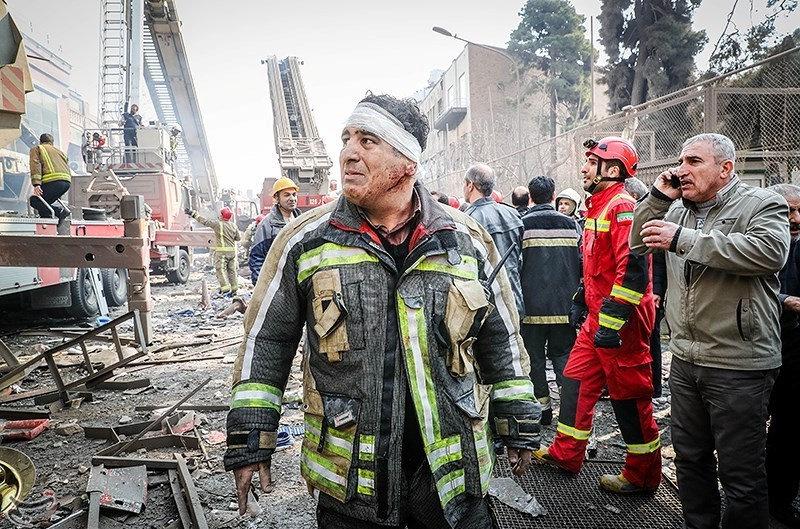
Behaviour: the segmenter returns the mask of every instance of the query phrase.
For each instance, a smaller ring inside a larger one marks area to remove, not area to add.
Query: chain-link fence
[[[743,180],[754,185],[763,186],[781,182],[800,183],[800,47],[795,47],[747,67],[697,84],[602,119],[579,126],[559,135],[489,159],[469,154],[481,154],[479,149],[468,149],[460,154],[454,152],[452,159],[464,164],[460,167],[453,165],[447,173],[439,167],[429,167],[426,181],[429,188],[460,195],[465,171],[470,162],[485,162],[494,167],[498,177],[497,188],[506,196],[516,185],[525,185],[530,178],[537,175],[548,175],[554,178],[558,190],[568,187],[581,189],[580,169],[584,161],[582,144],[585,139],[616,135],[632,140],[640,155],[638,176],[648,184],[664,169],[675,163],[684,139],[703,132],[718,132],[730,137],[737,148],[737,172]]]

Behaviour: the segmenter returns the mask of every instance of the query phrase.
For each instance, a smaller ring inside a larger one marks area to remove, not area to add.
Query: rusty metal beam
[[[192,523],[187,505],[182,491],[177,471],[172,469],[168,470],[169,482],[174,500],[178,511],[182,529],[192,528]]]
[[[214,235],[212,231],[200,230],[196,231],[182,230],[157,230],[154,241],[156,245],[167,246],[204,247],[209,247],[213,246],[213,239]]]
[[[89,268],[140,268],[149,267],[149,244],[147,240],[139,237],[86,237],[27,235],[0,235],[0,266],[25,267],[66,267]]]
[[[9,420],[41,419],[49,418],[51,412],[37,408],[17,407],[0,407],[0,419]]]
[[[187,506],[195,529],[208,529],[208,525],[202,507],[194,482],[183,457],[179,454],[175,454],[175,458],[177,463],[177,473],[183,489],[186,494],[187,500]]]
[[[105,456],[99,456],[97,455],[92,457],[91,461],[92,465],[103,465],[108,468],[136,466],[144,465],[150,470],[164,470],[177,469],[177,462],[173,460],[152,459],[123,457]]]
[[[97,452],[96,455],[101,456],[112,456],[118,453],[134,451],[141,448],[150,449],[156,449],[174,447],[194,450],[199,449],[199,441],[197,437],[171,434],[169,435],[161,435],[149,437],[144,437],[128,443],[124,442],[120,442],[105,448]]]

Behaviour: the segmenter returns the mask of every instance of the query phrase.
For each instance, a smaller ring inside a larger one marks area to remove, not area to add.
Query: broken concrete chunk
[[[83,428],[76,422],[67,422],[69,423],[64,423],[56,427],[55,431],[58,435],[67,436],[78,434],[83,432]]]

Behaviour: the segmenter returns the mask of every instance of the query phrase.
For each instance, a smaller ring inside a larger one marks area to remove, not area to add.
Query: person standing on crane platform
[[[135,150],[130,147],[138,147],[137,128],[142,126],[142,117],[138,113],[139,108],[137,104],[132,104],[129,111],[127,102],[122,112],[123,134],[125,149],[124,159],[125,163],[132,163],[136,161],[136,154]]]
[[[219,219],[207,219],[188,207],[185,212],[201,224],[213,230],[214,235],[212,251],[215,269],[219,284],[219,293],[225,295],[235,295],[238,289],[238,264],[236,242],[240,240],[240,234],[233,219],[233,214],[230,208],[224,206],[220,212]]]
[[[31,180],[33,188],[30,204],[42,218],[52,218],[54,214],[60,222],[70,215],[69,210],[56,203],[69,189],[71,184],[71,175],[67,155],[53,145],[54,140],[51,134],[45,133],[40,136],[40,144],[30,149],[29,155]]]

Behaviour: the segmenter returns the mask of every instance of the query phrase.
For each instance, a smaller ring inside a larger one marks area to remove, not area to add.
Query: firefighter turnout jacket
[[[69,165],[67,156],[60,150],[49,143],[44,143],[30,149],[29,156],[29,160],[31,179],[32,185],[39,185],[59,180],[70,181],[71,179]]]
[[[211,228],[214,234],[213,245],[210,250],[220,253],[236,253],[236,241],[240,240],[240,233],[234,221],[230,220],[226,221],[221,219],[208,219],[198,214],[196,211],[192,211],[191,215],[197,222],[206,227]]]
[[[224,463],[227,470],[269,459],[274,450],[282,399],[294,356],[305,325],[308,331],[303,352],[305,435],[301,451],[301,473],[326,508],[368,521],[397,526],[400,519],[401,459],[405,421],[415,421],[447,521],[455,526],[472,499],[486,494],[494,460],[489,421],[489,405],[497,432],[509,447],[532,449],[539,445],[539,409],[529,377],[529,360],[519,335],[515,298],[503,269],[490,286],[486,281],[500,258],[488,233],[467,215],[438,203],[417,183],[420,210],[418,223],[409,237],[409,252],[400,270],[358,208],[343,198],[305,213],[282,229],[269,250],[245,318],[245,338],[235,366],[231,406],[227,421],[228,445]],[[409,394],[412,406],[405,406]]]
[[[580,285],[581,275],[581,263],[579,247],[581,238],[580,228],[573,218],[559,213],[550,203],[534,205],[522,218],[523,226],[521,279],[525,310],[521,318],[524,324],[568,324],[572,300]]]

